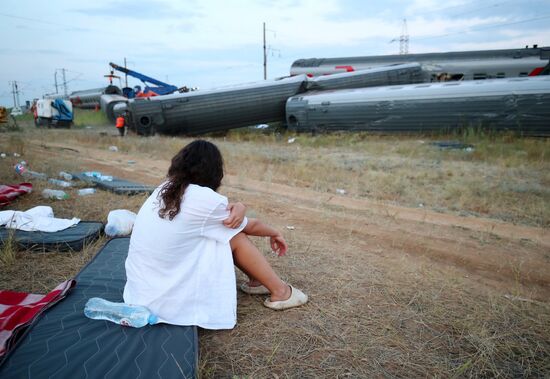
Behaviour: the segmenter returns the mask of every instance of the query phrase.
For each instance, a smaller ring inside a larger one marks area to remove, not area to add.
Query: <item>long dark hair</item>
[[[223,176],[223,158],[218,148],[213,143],[203,140],[195,140],[187,145],[172,158],[171,165],[168,171],[166,184],[160,189],[159,196],[162,200],[161,208],[158,213],[161,218],[167,218],[171,220],[180,212],[182,197],[189,184],[194,184],[210,188],[215,191],[220,187]]]

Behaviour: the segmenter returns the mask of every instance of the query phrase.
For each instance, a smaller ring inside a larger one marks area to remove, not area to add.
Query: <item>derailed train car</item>
[[[321,91],[340,89],[346,89],[370,87],[391,85],[396,84],[409,84],[425,82],[428,77],[427,73],[419,63],[406,63],[368,69],[355,72],[348,72],[310,78],[306,78],[306,90],[310,91],[314,90]]]
[[[289,129],[297,131],[374,131],[386,133],[407,132],[444,131],[462,127],[479,126],[490,128],[494,130],[511,130],[527,135],[550,136],[550,76],[441,83],[431,83],[309,93],[292,97],[286,102],[286,118]]]
[[[100,96],[100,108],[106,115],[109,120],[114,123],[116,119],[115,108],[118,104],[125,104],[128,100],[127,98],[121,95],[115,94],[105,94]]]
[[[309,79],[304,75],[281,79],[210,90],[129,100],[126,108],[129,112],[129,127],[142,135],[150,135],[158,132],[164,134],[198,134],[232,129],[257,124],[281,121],[285,120],[285,105],[288,98],[311,89],[334,89],[367,87],[371,86],[423,82],[424,74],[421,65],[413,63],[366,70],[360,72],[339,74],[321,78]],[[116,112],[124,111],[123,107],[114,106]]]
[[[431,53],[367,56],[328,58],[319,58],[299,59],[291,64],[290,75],[297,75],[305,74],[309,77],[362,70],[382,66],[412,62],[423,64],[430,73],[430,79],[435,80],[442,75],[448,80],[469,80],[531,76],[539,75],[544,71],[549,69],[550,47],[539,47],[535,46],[531,48],[492,50],[468,51]]]
[[[100,106],[100,100],[102,95],[122,95],[122,91],[119,87],[112,85],[108,85],[110,86],[98,88],[79,91],[74,92],[69,95],[69,99],[73,105],[73,107],[84,109],[94,109]]]
[[[191,135],[225,130],[260,123],[267,123],[284,119],[285,102],[290,97],[303,91],[305,76],[296,77],[212,90],[135,99],[129,100],[128,104],[130,128],[135,130],[139,135],[151,135],[157,132],[170,135],[183,134]]]

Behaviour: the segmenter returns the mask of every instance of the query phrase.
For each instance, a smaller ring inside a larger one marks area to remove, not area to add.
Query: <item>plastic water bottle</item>
[[[72,185],[73,184],[67,181],[60,180],[52,178],[51,178],[47,180],[49,181],[48,182],[55,185],[62,187],[71,187]]]
[[[60,177],[67,181],[71,181],[73,179],[73,175],[72,175],[69,173],[62,171],[60,172],[59,173],[59,177]]]
[[[14,166],[15,172],[24,177],[29,178],[33,178],[43,180],[47,180],[47,175],[43,173],[39,173],[34,171],[29,170],[24,164],[20,163],[19,163]]]
[[[44,189],[42,192],[42,197],[47,199],[51,199],[64,200],[69,198],[69,195],[63,191],[62,190]]]
[[[84,172],[83,174],[88,177],[98,178],[102,176],[101,172],[95,171],[86,171],[88,172]]]
[[[105,181],[113,181],[113,176],[107,175],[102,175],[98,177],[100,179],[98,180]]]
[[[96,190],[93,188],[82,188],[84,189],[79,189],[77,192],[79,196],[83,196],[90,195],[96,193]]]
[[[91,319],[102,320],[107,320],[124,326],[128,326],[138,328],[142,327],[148,324],[152,325],[158,323],[158,317],[152,314],[145,306],[133,305],[122,303],[114,303],[101,298],[95,298],[90,298],[86,304],[84,310],[85,316]]]

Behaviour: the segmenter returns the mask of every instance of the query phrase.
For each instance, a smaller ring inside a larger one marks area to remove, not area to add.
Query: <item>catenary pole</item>
[[[267,78],[267,61],[266,42],[266,25],[264,21],[263,23],[263,60],[264,76],[264,80],[268,79]]]

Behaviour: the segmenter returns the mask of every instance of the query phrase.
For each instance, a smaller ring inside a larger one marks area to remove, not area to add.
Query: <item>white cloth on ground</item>
[[[0,225],[4,226],[7,228],[28,231],[55,232],[63,230],[73,226],[79,223],[80,219],[76,218],[68,219],[55,218],[52,207],[46,206],[37,206],[25,211],[15,211],[11,210],[5,211],[0,211]]]
[[[135,221],[127,259],[125,264],[127,279],[124,291],[124,299],[126,303],[146,306],[151,312],[159,317],[160,322],[178,325],[195,325],[208,329],[232,329],[236,323],[236,279],[230,243],[231,238],[243,230],[247,223],[247,219],[236,229],[225,227],[223,222],[229,215],[227,198],[208,188],[191,184],[186,188],[181,205],[181,210],[172,221],[160,217],[158,213],[161,200],[157,199],[161,186],[154,191],[141,208]]]

